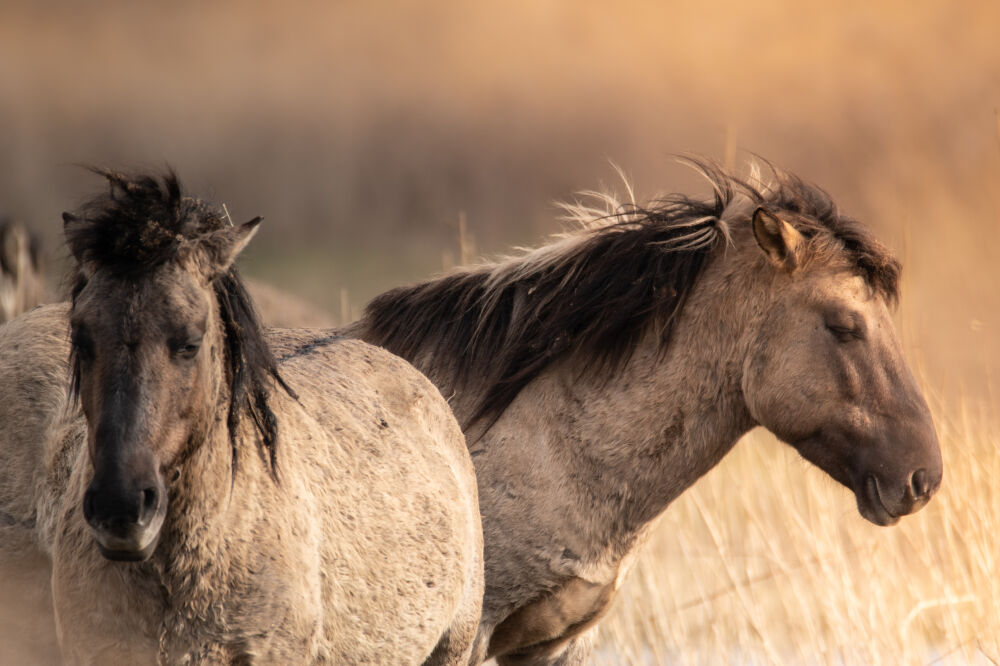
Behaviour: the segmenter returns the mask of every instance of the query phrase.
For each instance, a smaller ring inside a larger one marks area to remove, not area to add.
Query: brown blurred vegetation
[[[803,505],[785,509],[763,468],[776,455],[746,447],[688,495],[668,515],[605,637],[635,642],[638,662],[652,658],[642,645],[658,642],[678,650],[683,637],[710,636],[707,661],[730,640],[756,645],[768,660],[787,649],[766,643],[812,633],[820,646],[857,642],[860,652],[825,652],[818,662],[891,663],[908,634],[918,629],[929,643],[919,643],[911,657],[975,644],[977,632],[999,628],[991,535],[995,531],[1000,494],[966,492],[996,466],[997,432],[990,378],[997,374],[1000,346],[1000,3],[512,0],[506,2],[424,1],[240,2],[6,1],[0,4],[0,213],[22,218],[44,233],[50,249],[59,243],[59,213],[101,184],[72,164],[175,168],[191,190],[225,203],[238,220],[264,214],[267,222],[245,259],[246,272],[349,316],[371,296],[393,285],[419,279],[460,260],[458,221],[464,218],[478,248],[489,255],[514,244],[535,244],[560,227],[552,200],[570,198],[575,190],[618,185],[610,159],[624,168],[643,199],[664,191],[705,192],[704,183],[671,160],[674,153],[697,153],[740,164],[751,151],[826,187],[849,213],[869,222],[904,260],[904,293],[898,318],[906,349],[933,397],[949,462],[942,498],[906,528],[885,532],[860,527],[847,493],[807,470]],[[905,593],[886,585],[869,601],[866,586],[882,574],[891,579],[897,556],[913,558]],[[904,625],[882,652],[866,652],[866,628]],[[715,526],[734,487],[754,477],[734,520]],[[955,629],[933,627],[938,600],[956,604]],[[746,540],[746,557],[771,557],[779,574],[761,591],[770,567],[732,559]],[[813,526],[795,541],[768,541],[789,521]],[[780,605],[773,633],[761,631],[754,609]],[[803,467],[783,460],[778,484],[801,479]],[[712,592],[723,568],[728,596],[718,605]],[[689,584],[705,579],[702,591],[675,587],[672,575]],[[687,579],[684,568],[703,562],[702,578]],[[697,617],[675,610],[694,595]],[[969,409],[986,414],[970,425],[961,418]],[[820,562],[820,568],[799,568],[795,561]]]
[[[670,158],[691,151],[723,159],[753,151],[828,188],[847,211],[870,222],[906,260],[906,290],[900,316],[905,337],[935,382],[984,388],[984,375],[996,365],[1000,302],[994,284],[1000,252],[1000,49],[995,45],[1000,9],[996,2],[768,3],[514,0],[502,3],[385,0],[380,2],[6,1],[0,11],[0,209],[41,227],[51,247],[58,242],[58,214],[99,184],[71,164],[89,162],[115,166],[174,167],[193,190],[226,202],[237,218],[263,214],[268,221],[247,262],[249,272],[294,290],[337,313],[343,288],[355,308],[386,287],[425,276],[458,258],[456,222],[463,213],[481,251],[497,253],[512,243],[534,243],[559,228],[551,202],[615,179],[609,160],[622,165],[644,197],[666,190],[703,191],[705,187]]]

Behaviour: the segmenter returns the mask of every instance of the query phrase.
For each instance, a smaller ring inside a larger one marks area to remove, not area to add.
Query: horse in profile
[[[46,285],[39,239],[21,223],[8,219],[2,219],[0,223],[0,325],[44,301],[46,294]]]
[[[476,469],[485,540],[486,592],[476,658],[496,657],[500,664],[579,664],[585,662],[595,624],[609,606],[654,519],[687,488],[719,462],[745,432],[762,425],[853,492],[862,517],[885,526],[924,506],[942,481],[942,460],[930,412],[904,359],[889,313],[898,296],[900,265],[862,224],[840,213],[826,192],[776,168],[764,181],[759,171],[741,179],[711,164],[695,163],[715,190],[711,200],[672,195],[645,207],[604,197],[595,207],[577,204],[567,207],[581,227],[544,246],[497,262],[460,269],[435,280],[393,290],[374,299],[347,332],[410,360],[447,395],[465,432]]]
[[[173,174],[160,179],[103,171],[111,189],[64,219],[66,239],[76,264],[71,304],[41,307],[0,328],[0,421],[3,425],[0,480],[0,551],[33,547],[51,563],[51,591],[60,646],[66,662],[83,664],[222,663],[466,663],[479,621],[482,594],[482,544],[473,468],[460,430],[440,393],[406,362],[365,343],[311,330],[273,330],[267,340],[232,262],[258,229],[259,219],[233,227],[207,203],[184,196]]]

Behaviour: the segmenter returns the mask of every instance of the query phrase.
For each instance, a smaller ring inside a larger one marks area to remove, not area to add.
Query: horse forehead
[[[125,310],[121,313],[122,333],[125,338],[137,344],[143,339],[158,339],[166,335],[173,335],[175,331],[184,330],[190,325],[197,325],[204,321],[208,302],[207,290],[200,288],[194,281],[178,280],[157,276],[157,278],[148,282],[127,297]]]
[[[810,280],[806,286],[811,299],[818,302],[828,302],[858,305],[876,305],[879,298],[863,277],[853,272],[845,270],[834,270],[821,273]]]
[[[74,309],[77,317],[91,317],[112,327],[116,333],[133,342],[147,330],[162,330],[169,324],[181,324],[185,321],[204,317],[208,306],[207,290],[181,271],[168,271],[134,279],[118,277],[103,279],[96,276],[89,288],[84,290]]]
[[[144,304],[151,309],[160,311],[172,318],[203,315],[208,306],[211,289],[206,287],[193,275],[179,267],[173,267],[169,270],[161,271],[147,283],[143,300]]]

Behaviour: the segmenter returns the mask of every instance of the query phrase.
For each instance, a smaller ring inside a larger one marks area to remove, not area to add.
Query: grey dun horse
[[[775,169],[766,185],[757,175],[743,180],[702,162],[716,195],[706,202],[675,194],[646,207],[603,200],[600,209],[569,206],[582,227],[539,249],[495,263],[464,268],[438,279],[390,291],[375,299],[348,332],[410,360],[443,391],[464,429],[476,468],[485,541],[486,591],[476,657],[495,656],[501,664],[580,664],[586,660],[594,625],[608,608],[652,522],[682,492],[718,463],[748,429],[764,426],[854,493],[861,516],[885,526],[922,507],[942,482],[942,462],[931,415],[905,362],[889,314],[897,296],[900,265],[861,224],[841,214],[824,191]]]
[[[465,663],[473,645],[483,595],[481,535],[473,470],[461,432],[439,391],[404,361],[358,341],[310,330],[274,330],[266,341],[232,262],[256,231],[258,219],[233,228],[208,204],[185,197],[172,174],[161,180],[104,172],[111,189],[65,219],[67,241],[77,264],[71,305],[43,306],[0,328],[0,555],[42,580],[50,570],[55,623],[64,660],[74,664],[214,663]]]

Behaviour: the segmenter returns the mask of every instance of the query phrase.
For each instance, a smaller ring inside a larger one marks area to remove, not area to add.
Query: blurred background
[[[582,189],[619,185],[609,161],[621,166],[644,198],[668,191],[701,192],[706,187],[671,158],[676,153],[700,153],[739,166],[751,151],[824,186],[848,212],[869,222],[905,259],[904,330],[935,382],[976,381],[999,360],[993,340],[1000,325],[1000,296],[993,283],[1000,255],[1000,48],[996,46],[1000,9],[996,2],[674,2],[515,0],[504,2],[258,2],[4,1],[0,23],[0,213],[21,218],[42,232],[50,250],[59,246],[59,214],[101,185],[74,163],[176,170],[192,191],[221,202],[239,219],[263,214],[267,223],[248,255],[245,269],[339,314],[344,293],[352,311],[385,288],[426,276],[460,260],[458,225],[463,217],[477,251],[489,255],[515,244],[535,244],[560,227],[552,203]]]
[[[118,167],[173,167],[191,191],[226,205],[237,221],[263,214],[266,224],[244,258],[244,272],[297,294],[340,319],[354,317],[369,297],[398,284],[424,278],[465,260],[540,241],[561,228],[554,202],[585,188],[622,187],[610,163],[621,165],[642,199],[666,192],[706,193],[706,185],[672,159],[677,152],[703,154],[739,168],[753,152],[828,189],[845,211],[868,222],[904,261],[904,293],[897,320],[910,358],[937,404],[941,425],[957,414],[984,413],[979,426],[955,416],[953,450],[975,452],[966,483],[997,464],[991,381],[1000,360],[1000,46],[1000,4],[992,0],[953,2],[809,2],[522,0],[491,2],[377,0],[328,2],[4,0],[0,7],[0,213],[20,219],[42,234],[54,285],[60,268],[60,215],[103,184],[73,165],[82,162]],[[984,600],[966,633],[933,634],[935,605],[923,606],[910,621],[935,646],[918,654],[948,655],[954,642],[965,651],[999,625],[995,604]],[[640,626],[643,612],[673,627],[684,601],[674,589],[660,610],[618,611],[620,627]],[[754,605],[738,594],[733,645],[761,643],[762,630],[748,623]],[[818,620],[816,660],[852,660],[829,646],[870,636],[821,637],[825,620]],[[683,640],[664,631],[618,637],[642,645],[629,660],[649,663],[649,644]],[[827,489],[836,499],[835,518],[861,524],[845,491]],[[897,629],[917,605],[940,597],[939,585],[886,619]],[[968,587],[974,594],[991,561],[969,554]],[[708,622],[721,613],[710,590],[702,590],[698,607]],[[840,527],[817,538],[847,549]],[[840,609],[846,619],[866,608],[862,596]],[[772,660],[786,653],[766,646],[747,653]],[[1000,515],[1000,493],[984,497],[988,510]],[[684,511],[705,523],[703,510],[688,506]],[[928,533],[939,534],[930,507]],[[716,512],[706,490],[701,507]],[[760,463],[744,460],[743,477]],[[958,531],[988,529],[977,522]]]

